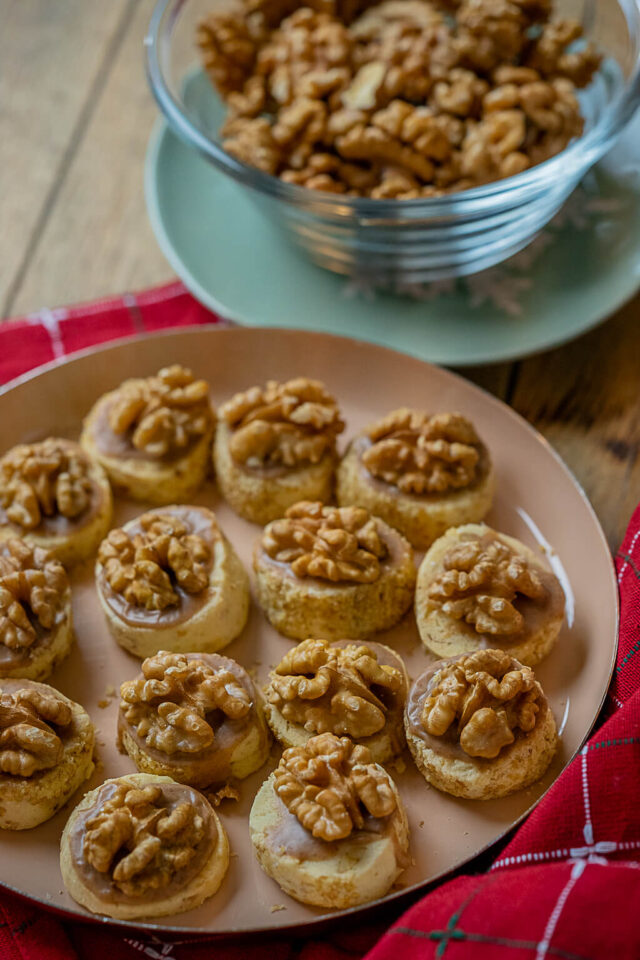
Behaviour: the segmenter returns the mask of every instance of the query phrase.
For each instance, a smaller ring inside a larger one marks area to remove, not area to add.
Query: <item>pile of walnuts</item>
[[[402,199],[436,196],[514,175],[557,154],[584,130],[575,90],[588,84],[602,60],[590,44],[577,45],[583,31],[577,22],[565,19],[551,20],[551,0],[453,0],[444,7],[444,0],[389,0],[372,6],[361,0],[311,0],[303,7],[294,0],[240,0],[234,8],[213,14],[199,26],[198,40],[209,75],[230,109],[222,131],[224,148],[240,160],[291,183],[337,194]]]
[[[36,622],[43,631],[51,630],[59,619],[68,598],[69,584],[67,575],[62,565],[45,551],[17,538],[11,538],[0,545],[0,644],[16,652],[27,651],[37,642]]]

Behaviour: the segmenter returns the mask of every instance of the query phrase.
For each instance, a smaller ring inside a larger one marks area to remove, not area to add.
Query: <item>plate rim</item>
[[[178,250],[165,226],[158,189],[158,177],[159,159],[168,141],[173,140],[185,150],[190,149],[171,128],[164,118],[158,116],[149,137],[144,164],[144,188],[146,211],[157,243],[169,264],[192,295],[207,308],[229,322],[245,327],[254,324],[223,303],[197,279]],[[512,348],[500,352],[490,351],[477,354],[473,357],[452,357],[448,351],[436,351],[436,359],[416,358],[438,366],[473,367],[491,363],[511,362],[531,357],[566,344],[591,331],[611,317],[633,299],[640,289],[640,272],[611,303],[603,314],[596,313],[587,324],[566,331],[559,337],[552,333],[522,350]],[[535,323],[535,319],[524,317],[514,318],[514,323],[526,322]],[[262,322],[259,327],[266,329],[296,329],[292,328],[281,328]],[[212,176],[225,178],[225,174],[211,166]],[[395,349],[368,339],[367,342],[390,349]],[[309,330],[306,332],[325,332],[320,330]],[[205,164],[206,158],[200,157]]]
[[[457,373],[403,351],[368,341],[326,332],[272,327],[234,327],[214,323],[187,326],[131,335],[88,347],[34,368],[0,386],[0,400],[9,393],[69,365],[89,357],[150,340],[166,340],[194,335],[251,336],[253,331],[260,333],[267,331],[295,338],[320,338],[379,352],[395,354],[418,365],[437,370],[439,374],[458,383],[480,395],[494,407],[511,418],[551,455],[556,464],[568,477],[590,515],[609,561],[607,589],[613,592],[615,619],[613,640],[605,688],[591,722],[581,741],[547,789],[498,835],[466,859],[428,879],[390,893],[373,902],[337,911],[322,917],[274,927],[260,926],[222,931],[202,931],[196,928],[141,921],[124,921],[102,916],[77,912],[72,908],[65,908],[31,895],[0,879],[0,888],[57,915],[76,922],[107,925],[125,930],[138,930],[147,932],[187,935],[197,940],[241,939],[261,934],[275,937],[297,931],[313,933],[329,928],[351,916],[365,916],[374,909],[384,909],[423,894],[437,885],[445,878],[483,854],[519,826],[548,793],[580,752],[594,728],[606,699],[618,652],[620,620],[620,602],[614,560],[600,521],[582,486],[566,463],[546,438],[516,410],[486,390]]]

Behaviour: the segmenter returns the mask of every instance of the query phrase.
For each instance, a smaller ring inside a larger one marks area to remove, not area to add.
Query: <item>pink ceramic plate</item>
[[[428,787],[408,756],[391,771],[397,780],[409,814],[413,863],[386,899],[417,889],[452,870],[498,839],[536,803],[584,741],[602,704],[614,663],[617,629],[617,592],[610,553],[598,522],[581,489],[543,438],[503,404],[451,373],[381,347],[324,334],[266,329],[198,329],[130,340],[89,352],[22,380],[0,394],[1,453],[18,442],[41,439],[50,434],[77,437],[82,418],[96,398],[128,377],[147,375],[170,363],[180,362],[210,381],[215,405],[253,383],[304,375],[323,380],[339,400],[347,423],[342,443],[369,421],[403,405],[434,411],[458,410],[471,417],[494,455],[498,496],[487,522],[545,551],[561,579],[567,598],[567,621],[556,649],[537,670],[563,734],[560,752],[542,782],[501,801],[474,802],[455,799]],[[220,810],[234,850],[229,873],[220,891],[198,909],[152,924],[134,924],[151,929],[216,934],[274,930],[316,923],[337,914],[301,905],[288,897],[259,869],[250,844],[247,821],[252,799],[272,766],[267,766],[242,783],[240,803],[225,801]],[[49,682],[87,707],[98,729],[99,765],[87,789],[107,778],[133,772],[133,764],[115,749],[117,697],[103,707],[106,689],[134,676],[140,663],[117,647],[108,634],[93,586],[91,564],[73,573],[74,607],[78,645]],[[33,899],[84,918],[89,916],[63,889],[58,862],[58,840],[71,808],[70,804],[46,824],[25,833],[0,832],[0,883]],[[254,603],[245,632],[224,651],[264,681],[270,665],[280,659],[291,644],[272,629]],[[209,482],[196,500],[216,510],[220,523],[249,569],[252,545],[260,529],[236,517]],[[412,678],[428,665],[411,613],[398,628],[376,638],[398,649]],[[142,510],[141,505],[118,502],[115,520],[118,525]]]

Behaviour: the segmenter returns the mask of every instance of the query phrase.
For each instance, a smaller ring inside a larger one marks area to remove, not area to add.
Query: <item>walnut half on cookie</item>
[[[492,505],[494,478],[489,452],[469,420],[457,413],[428,414],[400,407],[369,427],[352,441],[337,470],[337,498],[341,505],[353,504],[365,507],[404,534],[416,549],[425,549],[450,526],[482,520]]]
[[[189,499],[203,483],[209,464],[209,454],[215,419],[209,400],[209,384],[204,380],[195,380],[191,371],[179,365],[162,368],[155,376],[128,380],[98,400],[85,419],[80,442],[87,452],[104,467],[115,489],[135,499],[157,504],[168,504]]]
[[[94,730],[89,716],[82,707],[48,685],[21,679],[0,679],[0,828],[14,830],[30,829],[51,818],[93,772]]]
[[[161,650],[177,652],[215,652],[239,635],[246,622],[249,602],[248,577],[232,546],[219,528],[214,514],[204,507],[172,505],[146,513],[110,533],[100,546],[96,566],[96,581],[99,597],[110,631],[120,645],[142,659]]]
[[[289,895],[299,901],[317,906],[343,909],[372,901],[384,895],[408,864],[409,831],[407,819],[397,787],[384,768],[372,762],[368,749],[346,738],[325,733],[312,738],[303,746],[286,750],[277,768],[261,787],[252,806],[249,822],[251,837],[261,867]]]
[[[347,640],[331,642],[319,639],[308,639],[289,651],[271,672],[265,691],[265,714],[276,739],[286,747],[302,746],[314,735],[326,732],[339,736],[345,735],[368,748],[374,761],[383,764],[405,747],[403,715],[408,686],[406,669],[399,655],[385,645],[373,642],[365,645]]]
[[[359,639],[389,628],[399,621],[412,602],[415,582],[415,569],[411,547],[402,535],[365,509],[353,507],[340,508],[325,506],[321,503],[303,501],[289,508],[284,518],[269,523],[253,549],[258,601],[275,628],[286,636],[298,639],[313,637],[337,640],[345,637]]]
[[[134,774],[107,781],[86,795],[70,816],[62,836],[60,861],[63,880],[71,896],[89,911],[121,920],[151,918],[180,913],[198,906],[220,888],[229,864],[229,845],[226,833],[217,815],[203,795],[188,786],[176,783],[167,777]]]
[[[490,646],[503,649],[527,666],[534,666],[548,654],[556,641],[564,619],[565,597],[559,581],[532,550],[516,539],[494,530],[483,524],[468,524],[450,530],[433,544],[425,556],[419,569],[415,601],[416,618],[422,643],[438,657],[449,657]]]
[[[254,386],[245,392],[236,394],[220,408],[214,448],[214,461],[218,485],[224,497],[239,515],[252,522],[263,524],[282,516],[288,507],[301,500],[308,499],[327,501],[332,495],[337,435],[344,429],[337,403],[322,383],[302,377],[282,383],[270,381],[263,387]]]
[[[437,663],[416,680],[409,694],[405,716],[407,741],[415,762],[427,781],[444,792],[469,799],[488,799],[506,796],[535,782],[544,774],[557,749],[556,724],[541,687],[532,670],[501,650],[484,649],[469,655],[462,655]]]
[[[143,661],[141,674],[122,684],[118,728],[119,741],[141,772],[172,776],[174,780],[202,788],[244,778],[262,766],[268,757],[270,739],[259,700],[250,677],[235,660],[216,654],[179,654],[163,651]]]
[[[53,670],[69,653],[74,640],[70,584],[64,568],[60,562],[44,550],[21,539],[14,538],[0,542],[0,678],[21,678],[39,681],[46,679]]]
[[[17,445],[0,458],[0,540],[18,537],[48,551],[67,566],[86,558],[93,553],[109,528],[112,516],[112,493],[106,474],[98,462],[90,458],[80,445],[66,439],[50,437],[41,442]]]

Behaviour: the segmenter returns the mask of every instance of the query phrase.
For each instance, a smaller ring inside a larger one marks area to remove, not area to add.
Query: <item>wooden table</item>
[[[5,88],[0,103],[0,317],[142,288],[170,279],[172,273],[155,242],[146,214],[142,186],[144,153],[156,112],[142,66],[142,41],[154,0],[57,0],[5,0],[0,6],[0,81]],[[564,347],[523,361],[464,370],[463,374],[512,405],[548,438],[576,475],[596,509],[612,548],[617,548],[640,493],[640,295],[604,325]]]

